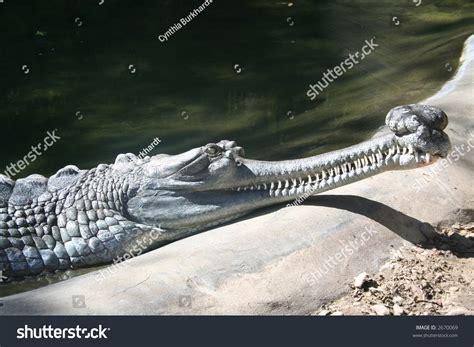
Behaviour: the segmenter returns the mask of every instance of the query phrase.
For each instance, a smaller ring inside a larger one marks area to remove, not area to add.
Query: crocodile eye
[[[221,149],[219,146],[215,145],[210,145],[205,149],[205,153],[210,156],[215,156],[220,153]]]

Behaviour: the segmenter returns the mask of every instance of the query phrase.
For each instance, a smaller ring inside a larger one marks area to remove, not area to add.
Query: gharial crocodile
[[[440,108],[424,105],[410,105],[393,108],[387,115],[386,124],[392,133],[343,149],[302,159],[279,161],[262,161],[246,159],[242,148],[233,141],[222,140],[176,155],[157,155],[140,159],[131,154],[120,154],[112,165],[102,164],[90,170],[80,170],[74,166],[66,166],[48,179],[40,175],[32,175],[15,182],[5,176],[0,176],[0,268],[5,276],[12,278],[38,274],[45,271],[80,267],[109,262],[126,254],[138,254],[241,216],[264,206],[290,201],[302,196],[321,192],[363,179],[388,170],[409,169],[426,165],[440,157],[446,156],[450,148],[449,137],[442,131],[447,125],[447,116]]]

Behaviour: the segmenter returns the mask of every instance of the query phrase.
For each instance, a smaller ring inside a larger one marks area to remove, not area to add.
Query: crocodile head
[[[439,108],[423,105],[410,105],[393,108],[387,115],[386,123],[391,132],[387,135],[369,140],[344,149],[301,159],[278,161],[259,161],[245,158],[244,149],[232,141],[224,140],[206,145],[177,155],[156,155],[143,165],[142,177],[127,202],[127,210],[132,218],[146,224],[159,226],[168,230],[199,230],[218,224],[264,206],[293,200],[345,185],[388,170],[417,168],[433,162],[439,157],[446,156],[450,148],[449,137],[442,131],[447,125],[447,115]]]

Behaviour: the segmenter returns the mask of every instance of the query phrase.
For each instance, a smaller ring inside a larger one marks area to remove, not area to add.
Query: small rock
[[[388,315],[390,314],[390,310],[385,305],[381,304],[377,304],[372,306],[371,307],[371,308],[376,314],[380,316],[384,315]]]
[[[404,301],[402,297],[398,296],[395,296],[393,299],[394,304],[400,304],[404,302],[402,301]]]
[[[317,314],[320,316],[327,316],[331,314],[331,311],[327,310],[322,310]]]
[[[452,292],[457,292],[459,289],[459,287],[453,286],[449,288],[449,291]]]
[[[341,311],[337,311],[333,313],[332,312],[331,316],[343,316],[343,313]]]
[[[393,313],[395,316],[399,316],[404,314],[405,312],[403,308],[397,304],[394,304],[393,307]]]
[[[366,272],[362,272],[354,278],[354,287],[358,288],[362,288],[363,285],[370,280],[370,278]]]

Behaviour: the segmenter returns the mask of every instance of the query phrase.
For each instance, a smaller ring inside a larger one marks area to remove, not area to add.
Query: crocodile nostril
[[[243,157],[245,156],[245,152],[243,148],[241,147],[234,147],[233,149],[234,153],[238,156]]]
[[[416,132],[418,127],[425,126],[433,129],[442,130],[447,126],[448,122],[447,115],[438,107],[426,105],[412,104],[413,105],[399,106],[394,108],[387,114],[386,123],[389,128],[398,135],[403,135],[407,133],[412,133]]]
[[[222,140],[217,143],[217,144],[223,148],[226,149],[231,149],[236,146],[237,143],[234,141],[226,140]]]

